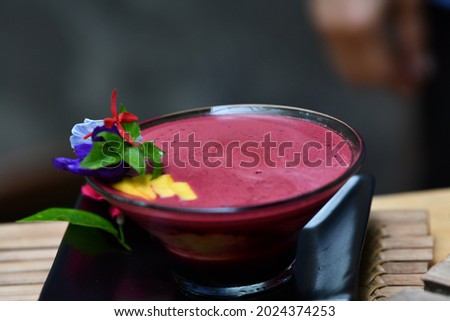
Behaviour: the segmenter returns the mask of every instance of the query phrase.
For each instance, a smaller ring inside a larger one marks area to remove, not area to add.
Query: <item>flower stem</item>
[[[126,250],[131,251],[131,247],[126,243],[124,234],[123,229],[123,223],[119,223],[118,226],[118,233],[119,231],[118,240],[119,242]]]

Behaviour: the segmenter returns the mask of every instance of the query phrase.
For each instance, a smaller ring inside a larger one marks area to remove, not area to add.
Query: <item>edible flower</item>
[[[103,181],[114,182],[121,180],[129,171],[129,166],[124,166],[124,162],[120,162],[114,165],[92,169],[86,168],[81,165],[86,158],[90,153],[94,146],[94,142],[100,142],[105,140],[101,137],[97,133],[108,131],[114,133],[118,133],[117,129],[113,128],[109,129],[104,126],[94,128],[92,137],[91,137],[83,142],[79,142],[76,134],[72,135],[70,140],[77,158],[73,159],[60,157],[53,159],[53,164],[57,169],[65,170],[77,175],[94,177]],[[77,130],[71,130],[79,133],[81,131],[79,126]],[[88,126],[92,126],[90,122]],[[76,124],[75,127],[81,124]],[[77,138],[71,138],[75,136]]]
[[[73,149],[77,145],[85,143],[92,143],[91,135],[95,128],[98,127],[104,126],[104,120],[93,120],[85,118],[83,123],[76,124],[72,129],[72,134],[69,139],[70,139],[71,146]]]
[[[111,128],[114,126],[116,126],[119,132],[120,136],[130,143],[133,143],[133,139],[129,133],[125,131],[123,124],[128,123],[126,124],[134,123],[138,118],[137,116],[131,113],[126,111],[122,108],[119,114],[117,112],[117,92],[115,88],[111,97],[111,113],[113,117],[104,119],[104,123],[107,128]]]
[[[111,98],[111,111],[112,117],[108,117],[101,120],[94,120],[87,118],[81,123],[75,125],[72,129],[69,140],[76,158],[57,157],[52,161],[55,167],[78,175],[92,177],[109,183],[120,182],[127,176],[144,177],[148,171],[148,164],[152,169],[151,178],[156,178],[162,174],[161,158],[164,153],[152,142],[142,142],[142,137],[139,125],[136,123],[137,117],[126,110],[125,106],[121,103],[119,113],[117,109],[117,92],[114,88]],[[125,249],[131,250],[125,240],[122,226],[125,217],[116,207],[110,207],[110,213],[116,224],[98,214],[71,208],[50,208],[20,220],[18,222],[51,221],[66,221],[72,224],[98,228],[113,235]],[[82,195],[101,202],[102,197],[88,185],[84,185],[81,189]],[[130,173],[133,169],[135,173]]]
[[[114,88],[111,97],[111,111],[112,117],[96,120],[85,118],[83,122],[75,125],[72,129],[69,140],[76,158],[57,157],[52,161],[55,167],[78,175],[91,177],[110,183],[117,189],[123,192],[153,201],[156,197],[171,197],[176,195],[182,200],[192,200],[197,197],[190,187],[186,182],[174,182],[170,175],[163,175],[161,158],[165,154],[152,142],[142,142],[143,138],[137,120],[137,116],[127,111],[123,103],[117,111],[117,92]],[[50,208],[20,220],[17,222],[54,221],[66,221],[72,224],[96,228],[112,234],[125,249],[130,250],[129,246],[125,241],[123,229],[124,213],[116,207],[110,206],[109,211],[113,222],[100,215],[82,210],[70,208]],[[81,187],[82,195],[97,201],[103,201],[103,197],[87,184]]]
[[[111,111],[112,117],[108,117],[103,120],[94,120],[86,118],[83,123],[77,124],[72,128],[71,135],[69,140],[77,158],[73,159],[60,157],[54,159],[53,164],[59,169],[66,170],[74,174],[92,177],[108,182],[116,182],[122,180],[132,168],[140,175],[145,175],[147,171],[147,158],[151,162],[153,169],[152,174],[154,178],[161,174],[161,159],[163,152],[151,142],[141,143],[142,138],[139,126],[136,122],[137,116],[127,111],[122,103],[118,114],[117,109],[117,90],[114,88],[111,98]]]

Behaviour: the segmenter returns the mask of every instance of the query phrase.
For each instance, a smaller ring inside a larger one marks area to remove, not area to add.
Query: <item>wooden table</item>
[[[37,300],[47,276],[68,223],[60,222],[46,223],[10,223],[0,224],[0,300]]]
[[[444,260],[450,253],[450,189],[439,189],[433,190],[394,194],[373,197],[372,210],[388,210],[419,209],[427,210],[429,214],[429,219],[430,233],[434,238],[434,263]]]
[[[67,226],[63,221],[54,223],[10,223],[0,224],[0,300],[37,300],[51,266],[61,240]],[[376,196],[373,201],[372,210],[424,209],[429,212],[431,235],[435,238],[434,253],[434,263],[443,260],[450,252],[450,189],[443,189]]]

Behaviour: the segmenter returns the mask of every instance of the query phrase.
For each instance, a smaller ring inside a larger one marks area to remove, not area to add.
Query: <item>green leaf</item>
[[[49,208],[28,217],[22,219],[17,222],[55,221],[65,221],[74,224],[83,226],[99,228],[113,235],[113,236],[117,236],[118,232],[111,222],[104,218],[96,214],[82,210],[66,208]]]
[[[161,158],[164,156],[164,152],[152,142],[145,142],[141,144],[143,145],[144,153],[145,157],[150,159],[154,162],[160,162]]]
[[[89,153],[83,160],[80,164],[80,167],[88,169],[97,169],[111,165],[119,163],[123,157],[123,142],[113,141],[107,141],[103,142],[94,142],[92,149]]]
[[[110,221],[96,214],[78,209],[64,208],[50,208],[30,216],[17,221],[18,223],[28,222],[51,221],[65,221],[71,224],[95,228],[97,228],[107,232],[114,236],[121,244],[123,246],[129,250],[130,248],[120,236],[118,231]]]
[[[122,123],[122,126],[125,131],[130,134],[130,135],[133,140],[133,141],[137,141],[138,139],[141,135],[141,133],[139,125],[135,122],[132,122],[128,123]]]
[[[103,138],[105,142],[111,142],[109,141],[119,142],[123,142],[123,138],[120,136],[114,133],[105,131],[103,131],[99,133],[95,136],[99,136]]]
[[[152,161],[153,167],[152,179],[156,178],[162,174],[163,167],[161,162],[161,158],[164,156],[164,152],[159,148],[152,142],[145,142],[142,144],[144,152],[144,156]]]
[[[135,122],[130,122],[132,123],[122,123],[122,126],[126,133],[130,134],[130,135],[133,140],[133,141],[137,141],[137,140],[141,135],[141,133],[139,125]],[[128,112],[127,111],[126,107],[122,104],[120,104],[119,111],[119,113],[126,112]]]
[[[125,149],[123,161],[127,163],[141,175],[145,175],[146,168],[146,164],[144,154],[144,150],[140,147],[142,146],[129,146]]]
[[[123,103],[122,102],[119,106],[119,113],[126,112],[127,112],[127,110]]]
[[[149,158],[152,162],[153,168],[152,179],[154,179],[161,175],[162,175],[163,167],[161,161],[161,157],[165,156],[164,155],[164,152],[157,146],[152,142],[146,142],[142,144],[142,145],[144,149],[144,154],[145,158]]]
[[[154,179],[162,175],[163,171],[163,168],[162,163],[158,162],[154,162],[153,165],[152,179]]]

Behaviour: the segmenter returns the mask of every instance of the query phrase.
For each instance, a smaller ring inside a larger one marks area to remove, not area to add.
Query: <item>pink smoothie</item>
[[[198,196],[198,200],[188,201],[180,201],[177,197],[157,198],[156,204],[189,207],[235,207],[256,205],[289,199],[315,190],[331,182],[343,174],[351,164],[352,154],[349,146],[343,138],[331,130],[311,122],[282,116],[262,115],[209,115],[168,122],[142,130],[144,141],[153,141],[166,152],[163,160],[165,165],[164,172],[173,176],[175,181],[187,181]]]

